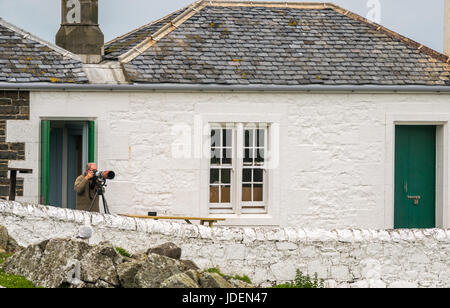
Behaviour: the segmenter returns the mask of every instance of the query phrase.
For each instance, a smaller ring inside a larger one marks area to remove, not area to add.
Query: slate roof
[[[163,26],[168,23],[182,13],[184,9],[182,9],[151,23],[133,31],[105,44],[105,51],[104,60],[117,60],[118,57],[132,48],[150,36],[157,31]]]
[[[224,1],[203,1],[190,12],[185,11],[168,26],[136,45],[138,34],[122,39],[123,43],[131,42],[126,54],[119,56],[129,82],[144,83],[216,84],[233,85],[237,84],[306,85],[314,84],[335,85],[419,85],[450,86],[448,57],[371,22],[357,15],[332,5],[314,5],[275,2],[230,4]],[[153,27],[147,31],[142,31],[142,37],[153,31]],[[121,45],[121,51],[128,49]],[[170,16],[159,24],[174,16]]]
[[[82,63],[78,60],[76,56],[58,47],[43,41],[8,23],[0,18],[0,82],[18,83],[39,82],[62,83],[87,83],[88,81],[82,67]]]

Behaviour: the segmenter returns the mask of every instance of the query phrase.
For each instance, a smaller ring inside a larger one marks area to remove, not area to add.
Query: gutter
[[[0,90],[59,91],[105,92],[109,91],[130,92],[143,91],[141,92],[155,91],[178,92],[278,92],[282,93],[291,92],[321,92],[350,93],[354,92],[363,93],[444,93],[450,93],[450,86],[400,86],[366,85],[357,86],[349,85],[338,85],[334,86],[322,85],[300,85],[296,86],[272,85],[217,85],[181,84],[69,84],[47,83],[0,83]]]

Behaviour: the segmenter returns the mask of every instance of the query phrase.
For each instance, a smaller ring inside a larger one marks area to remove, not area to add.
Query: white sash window
[[[267,172],[266,157],[268,149],[268,126],[264,124],[253,124],[236,123],[232,124],[210,124],[210,161],[209,184],[209,203],[210,213],[232,213],[236,214],[255,213],[265,213],[267,209]]]

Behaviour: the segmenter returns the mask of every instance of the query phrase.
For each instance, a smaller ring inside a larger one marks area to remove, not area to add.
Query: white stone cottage
[[[262,2],[200,1],[105,44],[98,26],[97,0],[62,1],[63,21],[57,40],[60,47],[47,43],[0,19],[0,193],[8,196],[8,168],[33,169],[19,183],[18,200],[69,208],[74,206],[73,182],[88,161],[97,161],[101,170],[114,170],[118,177],[108,185],[106,196],[113,213],[142,214],[155,211],[159,214],[226,218],[224,225],[300,227],[305,228],[450,228],[450,170],[450,89],[449,54],[450,0],[446,0],[446,56],[333,4]]]

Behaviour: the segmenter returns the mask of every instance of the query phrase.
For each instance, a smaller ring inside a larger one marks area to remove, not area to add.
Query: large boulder
[[[141,258],[120,264],[117,268],[120,281],[123,287],[128,288],[159,288],[164,281],[170,277],[187,271],[188,269],[183,263],[177,260],[156,254],[151,253],[145,258]]]
[[[36,245],[32,245],[9,258],[2,266],[2,270],[8,274],[23,276],[36,285],[51,288],[56,288],[66,286],[81,284],[80,275],[80,262],[83,258],[90,251],[90,247],[86,242],[64,239],[52,239]]]

